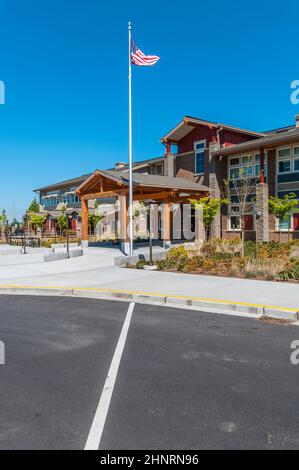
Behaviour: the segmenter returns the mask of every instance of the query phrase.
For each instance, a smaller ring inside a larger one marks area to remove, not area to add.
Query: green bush
[[[297,262],[292,262],[292,263],[289,269],[282,271],[279,276],[279,279],[283,281],[295,280],[299,280],[299,263]]]
[[[147,263],[147,261],[143,259],[139,260],[138,260],[136,264],[136,268],[139,269],[143,269],[144,267]]]
[[[168,252],[164,260],[161,260],[158,264],[158,269],[175,269],[178,271],[183,271],[189,259],[188,253],[184,247],[182,246],[178,246],[180,247],[171,248]]]
[[[244,245],[244,256],[247,257],[256,257],[257,251],[257,247],[255,242],[251,241],[246,241]]]

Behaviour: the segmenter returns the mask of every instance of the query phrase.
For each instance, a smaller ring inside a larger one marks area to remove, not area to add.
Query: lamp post
[[[70,258],[69,249],[69,221],[72,220],[72,214],[70,214],[70,215],[66,213],[66,234],[67,250],[67,257]]]
[[[22,233],[23,249],[23,254],[27,254],[26,245],[26,241],[25,224],[25,217],[23,218]]]
[[[69,232],[68,228],[69,218],[68,214],[66,212],[66,236],[67,252],[67,256],[69,259]]]

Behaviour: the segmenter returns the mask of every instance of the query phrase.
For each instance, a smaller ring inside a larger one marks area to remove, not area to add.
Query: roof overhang
[[[294,143],[299,142],[299,127],[291,131],[281,134],[277,134],[246,142],[225,148],[222,148],[212,153],[213,156],[228,156],[240,154],[246,152],[254,151],[263,148],[266,150],[275,147]]]
[[[265,135],[265,134],[241,128],[220,123],[213,122],[191,117],[187,116],[186,115],[180,123],[161,139],[161,143],[168,143],[166,142],[174,143],[178,142],[193,130],[197,127],[201,126],[205,126],[211,129],[213,128],[218,129],[224,129],[231,130],[235,132],[255,137],[261,137]]]
[[[179,199],[193,196],[200,197],[209,193],[209,188],[199,184],[184,180],[182,185],[182,178],[155,177],[151,175],[142,175],[142,182],[139,174],[133,174],[134,200],[138,200],[155,199],[160,200],[169,198],[174,199]],[[79,186],[76,192],[80,198],[84,200],[116,197],[120,195],[128,195],[129,189],[129,178],[127,174],[121,174],[115,171],[95,170],[93,174],[83,183]],[[184,191],[185,195],[181,196]]]

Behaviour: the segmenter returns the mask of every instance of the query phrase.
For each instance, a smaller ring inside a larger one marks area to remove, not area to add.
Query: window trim
[[[295,162],[298,161],[299,161],[299,156],[295,156],[293,162],[293,172],[295,173],[299,173],[299,168],[297,171],[295,168]]]
[[[241,208],[239,203],[233,203],[228,206],[228,212],[227,216],[228,222],[227,232],[240,232],[242,231],[241,226],[241,219],[240,208],[239,211],[235,213],[231,211],[232,206],[233,207],[237,207]],[[253,232],[251,231],[256,231],[256,208],[254,203],[251,203],[253,207],[252,208],[252,212],[245,212],[244,216],[249,215],[253,216],[253,229],[251,230],[244,230],[246,231]],[[239,217],[240,219],[240,228],[236,229],[237,228],[233,229],[231,225],[231,217]]]
[[[196,149],[196,145],[200,144],[204,144],[203,151],[204,157],[205,159],[206,143],[206,139],[202,139],[204,140],[199,140],[194,142],[194,150],[195,154],[194,155],[195,173],[196,176],[203,175],[204,175],[205,171],[201,172],[197,172],[197,168],[196,157],[197,153],[202,153],[197,150],[199,149]]]
[[[228,172],[227,176],[229,181],[244,179],[244,178],[240,177],[242,173],[242,169],[250,167],[252,168],[252,175],[247,175],[245,178],[259,178],[259,175],[256,175],[256,165],[258,164],[260,165],[260,157],[257,161],[256,157],[259,156],[259,158],[261,154],[253,152],[255,153],[247,154],[243,154],[237,155],[239,156],[233,155],[229,156],[228,163],[227,168],[228,166]],[[235,169],[238,168],[239,170],[239,174],[239,178],[233,178],[235,179],[230,178],[230,171],[231,169]],[[268,161],[268,153],[269,152],[265,151],[264,160],[265,169],[264,167],[264,174],[267,178],[267,173],[268,173],[267,169]],[[239,158],[239,164],[231,165],[230,161],[236,158]],[[243,158],[246,157],[250,157],[251,156],[252,158],[251,162],[243,162]]]
[[[292,155],[293,146],[289,146],[285,147],[286,146],[277,148],[277,155],[278,159],[282,160],[285,159],[291,159]],[[285,150],[288,149],[290,150],[290,154],[285,156],[281,156],[279,155],[279,151],[284,150]]]
[[[293,173],[292,168],[292,157],[283,157],[279,158],[278,156],[277,163],[277,174],[280,175],[288,174]],[[279,166],[280,162],[284,162],[285,161],[289,161],[290,163],[290,169],[289,171],[285,171],[281,172],[279,170]]]
[[[290,217],[290,227],[286,229],[283,229],[279,227],[279,220],[280,219],[276,218],[276,230],[277,232],[281,232],[286,233],[295,231],[294,230],[294,220],[293,213]]]

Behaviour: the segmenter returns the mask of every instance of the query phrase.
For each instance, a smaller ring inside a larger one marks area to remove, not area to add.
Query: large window
[[[194,143],[195,157],[195,173],[198,174],[203,174],[204,172],[204,159],[206,145],[206,141],[202,140]]]
[[[228,174],[230,180],[236,180],[244,178],[253,177],[259,177],[260,173],[260,154],[250,154],[248,155],[244,155],[237,157],[230,157],[229,162],[229,176]],[[264,175],[267,176],[267,156],[265,152],[264,163]]]
[[[288,147],[281,148],[277,150],[277,174],[284,174],[288,173],[299,172],[299,146],[294,146]]]

